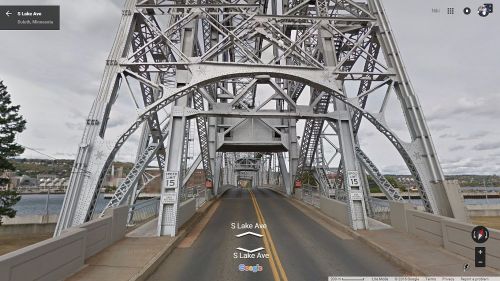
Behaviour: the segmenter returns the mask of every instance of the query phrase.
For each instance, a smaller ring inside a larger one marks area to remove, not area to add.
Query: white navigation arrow
[[[9,18],[12,13],[9,11],[7,11],[6,14]]]
[[[255,250],[250,250],[243,248],[238,247],[237,250],[243,251],[249,253],[251,253],[259,251],[266,249],[262,247],[254,249]]]
[[[237,235],[234,235],[239,238],[247,235],[253,235],[257,237],[262,237],[263,235],[252,232],[244,232],[246,233],[242,233]]]

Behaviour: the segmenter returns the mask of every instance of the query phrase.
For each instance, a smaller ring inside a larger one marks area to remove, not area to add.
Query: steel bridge
[[[223,185],[234,184],[240,178],[251,178],[256,185],[270,184],[280,186],[286,195],[293,195],[306,177],[313,177],[322,196],[345,202],[348,208],[349,225],[354,229],[367,229],[367,218],[372,209],[367,180],[369,175],[390,200],[403,200],[397,189],[393,187],[363,149],[359,132],[361,124],[375,128],[396,150],[415,180],[426,212],[463,219],[464,211],[455,199],[459,194],[445,179],[417,96],[411,84],[382,4],[380,0],[355,1],[351,0],[248,0],[244,1],[206,0],[171,1],[155,0],[126,0],[117,34],[105,66],[102,81],[89,114],[74,164],[55,234],[59,235],[67,228],[80,225],[100,215],[96,213],[96,202],[105,177],[118,153],[134,133],[140,136],[134,165],[105,209],[125,205],[133,206],[145,186],[154,179],[145,169],[152,165],[160,169],[162,179],[158,234],[176,236],[179,199],[195,169],[202,166],[206,180],[206,188],[214,197],[221,194]],[[108,137],[108,125],[114,117],[115,103],[120,96],[127,97],[136,110],[134,119],[117,139]],[[385,115],[400,110],[410,141],[405,141],[387,125]],[[387,106],[392,97],[402,106],[396,109]],[[298,134],[297,123],[304,122],[303,134]],[[328,175],[334,172],[336,176],[333,181]]]

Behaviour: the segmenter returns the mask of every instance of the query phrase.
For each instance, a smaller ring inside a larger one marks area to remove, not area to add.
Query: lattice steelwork
[[[324,135],[325,128],[333,128],[336,140],[335,157],[341,157],[335,188],[348,204],[352,228],[366,228],[365,190],[362,183],[348,182],[349,178],[366,170],[373,175],[393,199],[398,199],[397,193],[383,181],[380,171],[360,150],[358,133],[362,120],[369,122],[395,147],[415,179],[427,211],[448,216],[454,216],[448,196],[443,174],[419,102],[411,85],[380,0],[315,0],[247,0],[233,1],[211,0],[189,1],[127,0],[122,13],[122,18],[112,50],[106,63],[102,82],[87,121],[56,230],[56,236],[65,228],[83,223],[91,218],[98,193],[106,174],[118,151],[136,130],[143,127],[137,162],[149,159],[151,144],[159,144],[154,151],[160,170],[180,172],[179,184],[181,189],[198,164],[202,164],[207,178],[213,182],[213,190],[217,193],[225,177],[220,173],[234,170],[229,165],[239,160],[217,155],[238,152],[238,145],[232,146],[223,152],[220,148],[228,136],[234,137],[247,132],[238,131],[249,120],[272,134],[268,145],[263,135],[259,141],[255,135],[249,134],[247,152],[253,147],[260,147],[255,151],[275,153],[287,194],[293,193],[294,181],[316,164],[316,175],[323,183],[324,192],[332,188],[326,174],[332,162],[318,146],[327,139]],[[137,117],[116,140],[106,138],[107,124],[117,95],[129,95],[137,108]],[[386,124],[384,116],[388,109],[387,100],[392,96],[398,97],[411,140],[404,143]],[[186,167],[186,144],[190,137],[187,123],[195,118],[201,152],[190,168]],[[176,225],[174,203],[160,209],[164,225]],[[372,96],[381,91],[385,95],[379,111],[371,112],[365,109]],[[305,118],[305,128],[298,148],[296,122]],[[134,182],[149,163],[139,163],[130,177]],[[127,190],[120,189],[121,194],[137,196],[137,185],[131,184]],[[168,120],[167,131],[162,133],[160,120]],[[172,198],[163,198],[162,202],[171,202]],[[349,96],[353,84],[356,90]],[[139,103],[135,96],[143,97]]]

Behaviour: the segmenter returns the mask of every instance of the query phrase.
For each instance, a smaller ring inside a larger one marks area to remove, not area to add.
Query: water
[[[472,192],[476,191],[481,192],[500,192],[500,187],[461,187],[462,191],[466,191],[468,192],[472,191]]]
[[[28,195],[22,195],[21,199],[13,208],[18,211],[16,215],[22,216],[23,215],[46,215],[46,208],[47,194],[30,194]],[[49,199],[49,214],[59,214],[61,209],[64,197],[64,194],[50,194]],[[96,208],[96,212],[99,212],[103,210],[109,200],[110,199],[104,199],[104,197],[101,193],[97,201]]]
[[[465,198],[464,201],[466,205],[500,205],[500,198]],[[461,187],[462,191],[465,192],[475,192],[488,194],[490,192],[500,192],[500,187]],[[419,199],[411,199],[410,202],[415,205],[423,205],[422,201]],[[405,198],[406,193],[402,191],[401,195]]]
[[[46,215],[46,206],[47,194],[27,194],[22,196],[21,199],[14,207],[17,211],[17,215],[21,216],[24,215]],[[49,214],[59,214],[64,198],[64,194],[50,194],[49,201]],[[483,205],[485,204],[500,205],[500,198],[490,198],[486,199],[465,199],[465,203],[468,205]],[[500,187],[462,187],[462,191],[488,191],[486,192],[500,191]],[[104,208],[109,200],[110,199],[105,199],[103,194],[100,194],[97,201],[96,212],[101,212]],[[411,203],[415,205],[422,205],[422,201],[418,199],[411,199]],[[402,193],[403,197],[406,194]]]
[[[500,198],[490,198],[486,199],[464,199],[465,203],[468,205],[500,205]]]
[[[46,215],[46,208],[47,194],[27,194],[21,196],[21,199],[13,208],[18,211],[16,215],[20,216],[33,215]],[[59,214],[63,203],[64,198],[64,194],[50,194],[49,199],[49,206],[48,210],[50,215],[55,214]],[[97,201],[96,206],[96,213],[100,213],[104,208],[109,201],[109,199],[105,199],[103,194],[100,194]],[[138,200],[135,205],[139,208],[143,203],[147,204],[146,199],[142,200]]]
[[[465,204],[468,205],[500,205],[500,198],[490,198],[486,199],[464,199]],[[415,205],[423,205],[421,200],[417,199],[411,199],[410,202]]]

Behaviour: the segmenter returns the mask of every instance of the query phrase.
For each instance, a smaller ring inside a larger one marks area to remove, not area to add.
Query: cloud
[[[438,138],[456,138],[460,135],[456,133],[446,133],[438,136],[440,137]]]
[[[435,106],[427,116],[426,120],[441,120],[456,117],[483,117],[487,118],[494,117],[498,117],[498,104],[500,104],[500,93],[491,93],[481,97],[465,95],[454,99],[453,102]]]
[[[473,157],[457,159],[456,161],[442,161],[442,167],[445,173],[450,174],[492,174],[500,172],[500,167],[496,167],[490,164],[491,168],[488,170],[484,167],[483,163],[492,163],[493,160],[497,159],[496,157],[484,156],[486,157],[481,156],[477,157]]]
[[[54,157],[55,155],[57,158],[61,158],[70,159],[76,157],[76,153],[69,153],[58,152],[54,153]]]
[[[76,122],[74,121],[69,121],[64,123],[65,127],[70,130],[79,131],[83,131],[85,127],[84,120],[80,120]]]
[[[410,174],[407,167],[403,165],[393,165],[389,166],[386,166],[382,167],[382,173],[387,174]]]
[[[456,145],[458,146],[449,147],[448,150],[451,151],[456,151],[461,150],[465,148],[465,146],[461,145]]]
[[[488,143],[481,143],[474,146],[473,149],[482,151],[485,150],[494,150],[500,148],[500,142],[490,142]]]
[[[468,135],[470,136],[458,137],[457,140],[472,140],[479,139],[486,136],[490,134],[490,132],[488,131],[481,131]]]
[[[439,123],[433,122],[428,122],[429,128],[430,126],[431,131],[440,131],[445,129],[449,129],[453,127],[449,126],[451,125]]]

